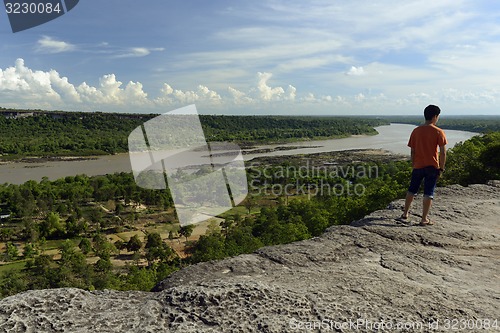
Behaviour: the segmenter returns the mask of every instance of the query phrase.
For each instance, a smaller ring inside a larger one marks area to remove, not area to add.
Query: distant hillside
[[[458,130],[482,133],[500,131],[500,116],[448,116],[443,113],[438,122],[438,126],[444,129]],[[384,116],[380,118],[393,123],[400,123],[417,125],[422,124],[424,120],[423,116]]]

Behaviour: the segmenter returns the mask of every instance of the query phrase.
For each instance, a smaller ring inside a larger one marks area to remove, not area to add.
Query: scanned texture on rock
[[[155,287],[154,292],[83,291],[76,289],[64,289],[29,291],[0,300],[0,332],[290,332],[294,331],[331,332],[445,332],[445,321],[454,320],[500,320],[500,186],[492,185],[451,186],[437,189],[431,216],[436,225],[422,227],[418,225],[421,208],[419,197],[415,201],[409,221],[398,221],[403,205],[403,200],[394,201],[384,210],[377,211],[350,225],[331,227],[320,237],[290,244],[263,248],[254,253],[188,267],[173,274]],[[467,332],[483,331],[472,327]],[[397,324],[406,324],[396,331]]]

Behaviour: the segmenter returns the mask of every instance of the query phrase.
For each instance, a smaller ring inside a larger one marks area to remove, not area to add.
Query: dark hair
[[[433,117],[439,115],[441,111],[439,107],[435,105],[428,105],[424,110],[424,116],[426,121],[428,121],[432,120]]]

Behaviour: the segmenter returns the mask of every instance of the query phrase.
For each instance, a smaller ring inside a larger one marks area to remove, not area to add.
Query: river
[[[270,156],[303,154],[358,149],[384,149],[396,154],[404,154],[409,156],[408,139],[411,132],[415,126],[404,124],[393,124],[377,127],[378,135],[372,136],[357,136],[340,139],[317,140],[274,145],[265,145],[246,151],[244,157],[246,161],[259,156]],[[82,160],[71,160],[29,163],[25,162],[17,162],[0,164],[0,184],[6,183],[21,184],[28,180],[39,180],[43,177],[47,177],[52,180],[68,176],[73,176],[79,174],[85,174],[91,176],[119,172],[131,172],[131,168],[128,154],[116,154],[118,155],[100,156],[95,158]],[[458,142],[466,140],[479,133],[451,130],[445,130],[449,144],[446,147],[451,148]],[[278,147],[301,147],[294,149],[255,153],[256,150]]]

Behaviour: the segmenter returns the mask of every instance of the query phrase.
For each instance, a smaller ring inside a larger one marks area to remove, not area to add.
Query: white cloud
[[[60,107],[66,105],[68,109],[93,109],[118,111],[124,109],[140,106],[146,108],[150,108],[166,106],[176,106],[195,103],[211,106],[218,105],[258,106],[278,101],[292,103],[297,99],[297,88],[291,85],[287,86],[286,90],[281,87],[271,87],[268,83],[272,76],[271,72],[257,73],[257,85],[246,92],[228,86],[225,96],[201,83],[195,90],[184,90],[174,88],[167,83],[163,84],[158,97],[151,99],[144,90],[142,83],[130,81],[126,84],[117,79],[116,74],[107,74],[100,77],[98,86],[92,86],[84,82],[78,85],[72,84],[67,77],[63,77],[55,70],[45,71],[34,71],[24,65],[24,59],[18,59],[15,66],[0,70],[0,96],[16,96],[10,100],[17,105],[22,105],[24,100],[39,101],[45,105],[53,103],[54,107]]]
[[[0,90],[2,90],[14,92],[24,99],[33,100],[39,99],[44,100],[54,101],[60,98],[58,93],[51,88],[51,72],[33,71],[25,66],[23,59],[17,59],[14,67],[7,68],[5,71],[0,71]]]
[[[76,90],[83,101],[88,105],[97,106],[101,105],[118,106],[142,106],[146,107],[151,104],[147,97],[147,94],[143,91],[143,87],[142,83],[130,81],[123,88],[123,83],[117,80],[115,74],[108,74],[103,76],[99,80],[99,87],[92,87],[84,82],[77,87]]]
[[[49,77],[52,89],[60,95],[62,99],[67,100],[70,102],[81,102],[80,96],[78,92],[74,86],[69,82],[67,77],[60,77],[59,73],[52,69],[49,73]]]
[[[344,74],[351,76],[361,76],[366,74],[363,68],[364,67],[359,67],[351,66],[351,68]]]
[[[306,94],[302,99],[301,97],[301,101],[306,102],[310,102],[310,103],[314,102],[318,101],[317,100],[314,94],[313,93],[310,93]]]
[[[229,86],[228,89],[229,94],[232,96],[232,102],[236,104],[237,105],[246,105],[250,104],[254,102],[254,99],[249,96],[245,93],[234,88]]]
[[[289,85],[287,89],[285,99],[290,101],[294,101],[296,98],[297,92],[297,90],[294,86],[290,85]]]
[[[358,94],[353,98],[358,102],[363,102],[365,99],[365,95],[362,93],[360,93]]]
[[[246,94],[243,92],[229,86],[228,89],[229,93],[232,95],[235,100],[240,100],[246,97]]]
[[[76,50],[76,46],[72,44],[54,39],[48,36],[44,36],[37,41],[36,51],[39,53],[47,53],[52,54],[59,53],[68,52]]]
[[[133,47],[135,48],[130,48],[119,54],[115,55],[116,58],[130,58],[143,57],[148,55],[152,52],[164,51],[164,48],[153,48],[137,47]]]
[[[149,101],[141,83],[129,82],[124,88],[122,83],[116,79],[115,74],[104,75],[99,80],[99,87],[93,87],[84,82],[78,86],[70,83],[67,77],[63,77],[55,70],[45,71],[34,71],[26,66],[23,59],[17,59],[15,67],[10,67],[4,70],[0,70],[0,96],[4,96],[9,105],[23,107],[25,103],[38,105],[53,108],[65,107],[71,109],[87,109],[102,105],[148,105]]]
[[[162,88],[161,91],[164,95],[168,95],[172,94],[174,90],[173,89],[171,86],[165,83]]]
[[[216,92],[211,90],[207,87],[202,85],[199,85],[198,88],[198,93],[201,97],[202,99],[215,103],[217,103],[221,101],[221,96]]]
[[[268,85],[267,82],[272,76],[272,75],[273,74],[264,72],[264,73],[259,72],[258,75],[258,81],[257,88],[259,92],[259,94],[262,100],[267,101],[275,100],[280,99],[281,95],[283,95],[285,91],[282,87],[275,87],[273,88]]]
[[[24,63],[23,59],[17,59],[16,62],[15,67],[9,67],[4,70],[0,69],[0,88],[4,91],[16,91],[25,90],[29,89],[29,84],[25,80],[21,78],[21,72],[23,71]]]
[[[178,89],[165,82],[155,98],[145,92],[141,82],[130,81],[126,83],[121,82],[114,73],[100,76],[98,85],[93,86],[83,82],[77,86],[55,70],[45,71],[33,70],[26,66],[23,59],[18,59],[14,66],[0,70],[0,98],[3,107],[38,108],[73,110],[97,110],[119,112],[164,112],[165,107],[173,108],[189,104],[196,103],[201,109],[235,113],[239,111],[256,112],[274,110],[284,113],[294,110],[304,113],[323,112],[347,112],[362,111],[366,113],[374,113],[381,110],[386,113],[415,108],[425,104],[436,103],[445,109],[456,110],[458,106],[465,105],[469,108],[480,107],[485,110],[494,109],[500,100],[500,90],[491,86],[487,89],[462,88],[454,86],[433,85],[434,81],[439,80],[440,73],[428,73],[420,71],[411,72],[402,67],[374,63],[361,67],[351,68],[352,72],[359,73],[362,67],[365,74],[362,80],[353,80],[344,72],[340,71],[334,75],[329,75],[338,85],[350,88],[341,94],[333,88],[327,91],[302,91],[293,85],[276,86],[269,84],[274,74],[267,72],[257,72],[255,85],[240,89],[228,86],[222,89],[214,89],[205,84],[198,84],[195,89]],[[419,78],[423,82],[416,85],[414,80]],[[433,81],[428,81],[428,77],[434,77]],[[413,79],[406,81],[409,75]]]
[[[215,91],[211,90],[207,87],[203,85],[199,85],[196,91],[189,90],[185,91],[177,89],[173,89],[169,84],[165,83],[161,90],[162,95],[160,97],[156,98],[154,102],[160,105],[173,105],[190,104],[198,102],[206,103],[211,104],[218,104],[222,101],[222,97]]]
[[[139,58],[147,56],[154,52],[161,52],[166,49],[162,47],[137,47],[121,48],[113,45],[107,42],[103,42],[96,44],[77,45],[62,41],[49,36],[42,36],[37,42],[35,49],[36,53],[50,54],[54,54],[66,52],[73,52],[80,51],[86,54],[102,54],[107,55],[113,58]]]

